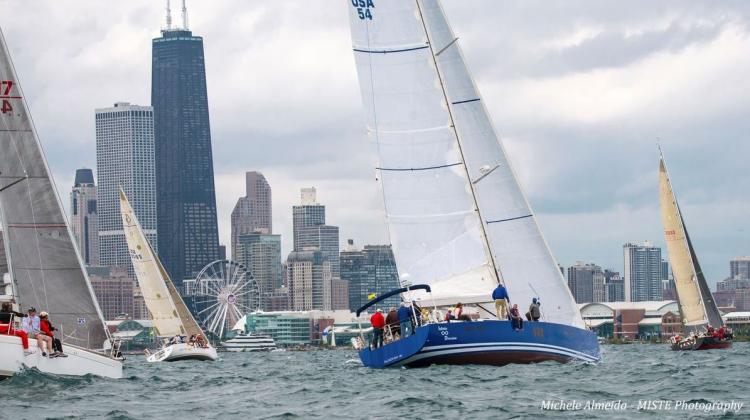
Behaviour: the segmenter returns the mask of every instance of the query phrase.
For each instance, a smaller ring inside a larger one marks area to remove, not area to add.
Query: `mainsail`
[[[487,302],[497,282],[505,283],[513,300],[524,305],[534,297],[542,298],[546,321],[583,327],[581,316],[545,240],[495,131],[484,104],[463,59],[461,51],[438,0],[349,0],[353,46],[367,120],[368,132],[379,157],[378,173],[383,193],[390,236],[400,273],[408,273],[413,282],[430,284],[435,298],[467,302]]]
[[[167,337],[178,335],[204,334],[186,306],[145,236],[136,215],[122,188],[119,195],[123,225],[129,252],[139,285],[143,295],[146,306],[151,316],[158,336]]]
[[[671,184],[664,159],[661,156],[659,171],[661,216],[664,229],[668,253],[677,292],[682,319],[686,326],[699,327],[707,324],[716,327],[723,326],[723,321],[714,301],[696,256],[685,226],[684,221]]]
[[[52,179],[12,62],[4,37],[0,31],[0,138],[0,212],[10,274],[15,286],[16,299],[23,309],[33,306],[48,312],[53,323],[59,328],[67,343],[90,349],[101,349],[108,338],[102,315],[85,271]]]

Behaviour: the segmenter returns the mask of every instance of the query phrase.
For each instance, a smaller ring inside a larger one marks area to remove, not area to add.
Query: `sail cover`
[[[682,319],[685,325],[697,327],[709,324],[715,327],[723,326],[723,321],[714,301],[702,272],[688,235],[669,177],[663,157],[659,168],[661,217],[664,229],[668,253],[677,292]]]
[[[535,296],[544,302],[544,320],[583,327],[580,313],[553,258],[496,134],[483,102],[466,66],[457,41],[437,0],[349,0],[353,46],[370,138],[379,156],[378,171],[383,193],[390,236],[400,273],[408,273],[414,282],[431,284],[435,298],[451,298],[457,301],[489,302],[492,290],[499,280],[505,284],[512,300],[524,306]]]
[[[178,335],[204,334],[194,319],[165,271],[146,238],[137,217],[124,192],[120,189],[120,207],[128,249],[139,286],[142,292],[146,306],[152,318],[158,336],[167,337]]]
[[[0,140],[0,215],[3,225],[5,244],[11,276],[15,284],[16,298],[23,310],[33,306],[39,311],[48,311],[52,324],[60,329],[66,343],[90,349],[102,349],[108,337],[102,316],[67,222],[39,141],[3,36],[0,31]]]

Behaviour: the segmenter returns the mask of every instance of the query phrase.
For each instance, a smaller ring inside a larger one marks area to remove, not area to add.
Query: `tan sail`
[[[660,199],[661,213],[668,253],[679,301],[683,322],[687,325],[700,325],[708,323],[706,313],[700,291],[696,272],[682,219],[666,168],[664,160],[661,158],[659,171],[660,183]]]
[[[145,303],[153,320],[158,335],[164,337],[183,335],[204,334],[192,316],[150,245],[145,236],[134,212],[124,193],[121,188],[120,193],[120,206],[124,230],[132,262]]]

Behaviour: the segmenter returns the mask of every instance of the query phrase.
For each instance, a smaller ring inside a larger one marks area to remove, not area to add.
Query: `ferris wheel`
[[[217,260],[204,267],[197,276],[189,294],[193,299],[196,318],[206,331],[212,333],[220,339],[224,337],[225,332],[239,321],[245,313],[256,311],[260,306],[260,295],[257,283],[251,274],[247,272],[243,265],[230,260]]]

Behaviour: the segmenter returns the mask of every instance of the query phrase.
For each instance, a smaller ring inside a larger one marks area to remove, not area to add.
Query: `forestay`
[[[168,275],[161,264],[145,236],[136,215],[125,194],[121,188],[120,193],[120,207],[123,225],[129,252],[138,283],[143,295],[146,306],[152,318],[158,336],[167,337],[178,335],[185,335],[202,334],[202,331],[190,313]]]
[[[664,160],[661,157],[659,169],[661,215],[669,258],[677,292],[682,319],[686,326],[700,327],[709,324],[716,327],[723,325],[723,320],[714,302],[689,238],[669,177]]]
[[[48,312],[54,325],[59,328],[67,343],[90,349],[102,349],[109,338],[100,311],[67,222],[39,141],[3,36],[0,32],[0,211],[10,272],[15,285],[16,299],[24,310],[31,306]]]
[[[583,327],[579,311],[552,256],[491,123],[483,102],[466,67],[457,41],[437,0],[350,0],[350,22],[361,91],[368,118],[368,131],[379,157],[379,178],[382,187],[390,234],[400,273],[408,273],[414,282],[431,284],[435,297],[473,302],[487,302],[498,280],[505,284],[513,301],[525,306],[534,297],[542,298],[545,320]]]

